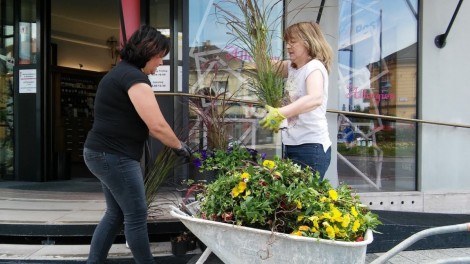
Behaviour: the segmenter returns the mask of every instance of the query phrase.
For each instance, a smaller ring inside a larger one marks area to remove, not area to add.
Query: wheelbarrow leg
[[[205,262],[212,252],[209,248],[206,248],[205,250],[200,257],[196,263],[197,264],[203,264]]]

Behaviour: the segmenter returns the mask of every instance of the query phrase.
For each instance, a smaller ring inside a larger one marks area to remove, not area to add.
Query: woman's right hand
[[[183,157],[189,159],[192,155],[192,149],[185,143],[181,141],[180,140],[181,146],[181,147],[177,149],[176,148],[174,149],[173,150],[177,156]]]

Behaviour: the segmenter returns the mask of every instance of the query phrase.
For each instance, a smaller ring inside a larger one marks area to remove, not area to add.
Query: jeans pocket
[[[85,161],[94,161],[105,160],[105,153],[101,152],[92,151],[88,150],[84,150],[84,157]]]
[[[106,159],[106,153],[102,152],[99,152],[88,149],[85,148],[83,154],[85,163],[90,171],[96,176],[100,175],[107,174],[108,168],[108,163]]]

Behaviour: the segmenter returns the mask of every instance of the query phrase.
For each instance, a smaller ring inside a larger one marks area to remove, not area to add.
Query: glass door
[[[418,1],[348,0],[341,0],[339,7],[339,37],[338,42],[339,102],[338,109],[349,112],[413,119],[417,114],[417,76],[418,54]],[[416,191],[416,124],[409,122],[391,121],[385,118],[376,118],[352,116],[340,113],[338,121],[338,172],[339,180],[347,183],[362,192],[401,191]]]
[[[0,0],[0,84],[0,180],[10,179],[14,179],[14,144],[13,137],[14,133],[13,126],[13,70],[14,64],[13,51],[14,39],[13,0]]]

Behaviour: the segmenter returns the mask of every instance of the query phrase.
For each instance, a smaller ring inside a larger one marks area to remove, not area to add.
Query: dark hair
[[[135,32],[134,32],[120,52],[121,59],[135,65],[139,68],[143,68],[150,59],[156,55],[166,56],[169,52],[170,46],[170,42],[169,38],[165,36],[159,31],[152,27],[147,25],[143,25]]]

